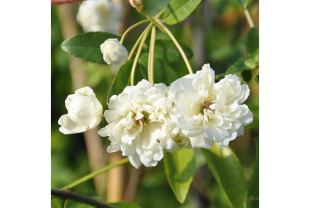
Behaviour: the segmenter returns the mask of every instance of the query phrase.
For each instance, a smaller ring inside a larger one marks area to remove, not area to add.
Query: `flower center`
[[[142,126],[145,126],[147,121],[148,121],[148,117],[149,117],[148,113],[144,111],[142,111],[143,117],[140,119],[135,119],[136,126],[137,125],[141,126],[140,125],[140,123],[144,125]]]
[[[204,114],[204,109],[209,110],[213,110],[209,107],[213,104],[209,101],[205,101],[201,107],[200,108],[200,113],[203,114]]]

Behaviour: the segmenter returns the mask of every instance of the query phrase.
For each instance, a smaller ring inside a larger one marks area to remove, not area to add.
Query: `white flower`
[[[62,115],[58,122],[61,126],[59,130],[65,134],[71,134],[84,132],[88,129],[92,129],[96,127],[100,122],[102,120],[103,108],[102,106],[96,97],[92,89],[88,87],[84,87],[75,91],[75,94],[69,95],[65,101],[65,104],[69,114]]]
[[[111,143],[107,150],[110,153],[121,150],[123,156],[129,156],[129,159],[132,165],[137,168],[143,163],[146,167],[154,167],[163,157],[163,150],[173,151],[174,149],[178,147],[173,140],[167,133],[168,121],[170,118],[168,113],[172,108],[172,101],[167,98],[168,87],[163,84],[155,84],[154,86],[149,82],[145,80],[141,80],[136,86],[127,86],[121,94],[112,96],[109,101],[108,105],[109,109],[104,112],[105,118],[109,124],[97,133],[103,137],[108,136]]]
[[[97,31],[108,32],[116,34],[117,32],[117,27],[121,18],[122,11],[122,4],[107,0],[92,0],[94,1],[88,0],[90,1],[83,1],[80,6],[78,12],[77,16],[77,20],[83,28],[85,32],[93,31]]]
[[[121,44],[120,44],[119,40],[115,38],[116,39],[108,39],[103,43],[100,46],[101,51],[103,54],[103,58],[106,63],[110,65],[110,64],[118,66],[125,64],[127,61],[128,56],[128,52],[126,48]]]
[[[241,85],[241,80],[235,75],[228,75],[217,83],[214,83],[214,71],[210,68],[209,64],[205,64],[202,69],[195,74],[191,74],[181,78],[172,83],[170,89],[169,96],[175,103],[179,111],[178,124],[184,134],[190,138],[190,142],[193,147],[210,148],[213,144],[215,142],[222,146],[227,146],[230,141],[235,139],[238,135],[243,135],[243,126],[250,124],[253,120],[253,114],[243,102],[246,100],[250,93],[248,86],[247,84]]]
[[[176,149],[179,150],[183,147],[190,149],[191,147],[190,140],[189,142],[189,137],[186,136],[179,127],[178,125],[178,121],[177,117],[179,116],[179,113],[176,107],[175,105],[169,113],[170,119],[167,119],[168,123],[168,127],[167,132],[168,133],[170,138],[172,138],[175,143],[173,143],[173,148],[171,148],[172,150]]]

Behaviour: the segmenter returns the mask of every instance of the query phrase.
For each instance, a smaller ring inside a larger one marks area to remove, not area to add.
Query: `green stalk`
[[[147,27],[142,33],[137,40],[132,49],[128,57],[128,60],[131,59],[135,51],[138,46],[139,43],[144,35],[147,29],[148,30],[152,25],[153,24],[149,24]],[[156,15],[155,16],[154,18],[156,19],[160,17],[164,12],[165,9],[164,9]]]
[[[113,164],[107,166],[101,169],[91,173],[85,176],[70,184],[62,188],[61,190],[68,189],[72,188],[90,179],[98,175],[108,171],[109,170],[115,167],[117,167],[122,165],[128,162],[129,162],[129,158],[127,157]]]
[[[163,32],[165,33],[165,30],[160,26],[162,25],[160,25],[151,17],[145,13],[143,14],[155,25]]]
[[[177,48],[179,51],[187,67],[190,74],[193,74],[193,72],[189,62],[181,46],[180,46],[178,42],[168,28],[164,26],[162,22],[159,21],[161,20],[156,20],[164,29],[174,43]]]
[[[151,28],[152,24],[151,22],[147,27],[142,33],[137,40],[132,49],[128,57],[128,60],[131,59],[134,53],[134,52],[138,46],[141,40],[144,36],[145,32]]]
[[[152,28],[148,26],[145,31],[145,33],[144,33],[138,49],[134,61],[131,72],[131,86],[134,86],[134,77],[135,71],[139,57],[144,43],[145,42],[148,35],[151,29]],[[151,22],[150,26],[154,25]]]
[[[156,33],[156,27],[154,26],[152,26],[151,37],[149,50],[148,65],[148,76],[150,83],[152,83],[154,86],[154,51],[155,47]]]
[[[255,23],[251,14],[248,9],[248,7],[245,7],[244,10],[245,16],[250,27],[250,28],[255,27],[256,27]]]
[[[141,21],[133,25],[126,30],[123,34],[120,41],[121,45],[123,43],[124,39],[128,32],[129,32],[134,28],[140,25],[150,21],[151,20],[146,19],[146,20]]]

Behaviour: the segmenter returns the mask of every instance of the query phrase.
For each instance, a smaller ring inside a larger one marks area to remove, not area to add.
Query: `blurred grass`
[[[52,7],[51,18],[51,104],[51,116],[52,120],[51,133],[51,188],[60,188],[89,173],[89,168],[83,134],[64,135],[59,132],[59,126],[57,122],[60,116],[67,113],[65,106],[65,100],[68,95],[74,93],[69,71],[69,59],[67,54],[59,48],[63,40],[56,7]],[[201,25],[204,51],[203,58],[204,63],[210,63],[216,74],[225,72],[228,67],[238,60],[246,60],[245,43],[248,30],[248,25],[244,18],[242,10],[233,0],[210,0],[208,4],[200,4],[189,19],[169,28],[178,40],[193,48],[195,28],[193,26],[193,21]],[[144,168],[134,201],[142,207],[152,208],[161,207],[172,207],[181,208],[198,207],[202,203],[211,208],[229,208],[227,200],[216,183],[201,155],[197,154],[197,172],[195,180],[199,181],[199,186],[192,185],[186,200],[182,205],[177,201],[167,181],[162,161],[154,168]],[[259,109],[258,84],[251,84],[251,97],[246,102],[254,116],[254,123],[246,127],[245,136],[239,137],[229,144],[239,158],[248,181],[251,175],[255,157],[255,147],[253,138],[258,136],[259,122]],[[89,63],[79,66],[79,70],[84,70],[87,74],[86,85],[94,89],[100,102],[105,106],[107,93],[114,76],[107,66],[101,66]],[[188,73],[183,60],[169,65],[177,70],[180,77]],[[141,33],[144,26],[134,30],[127,36],[127,40],[134,42]],[[142,15],[131,8],[130,25],[142,19]],[[94,184],[91,180],[79,186],[75,190],[86,189],[94,192]],[[258,17],[258,1],[249,1],[256,14],[252,14],[257,21]],[[190,61],[194,67],[194,71],[200,70],[202,66],[195,66],[193,57]],[[166,34],[158,33],[156,38],[169,38]],[[106,146],[110,143],[107,139],[103,139]],[[76,11],[79,4],[74,5]]]

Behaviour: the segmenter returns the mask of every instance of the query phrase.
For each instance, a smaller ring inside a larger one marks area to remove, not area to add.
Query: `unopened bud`
[[[145,11],[145,3],[144,5],[143,0],[129,0],[130,5],[134,8],[139,12],[140,12],[140,13]]]

